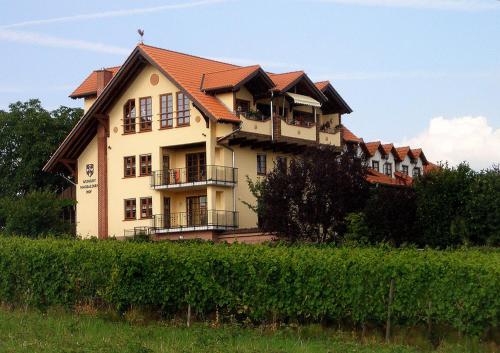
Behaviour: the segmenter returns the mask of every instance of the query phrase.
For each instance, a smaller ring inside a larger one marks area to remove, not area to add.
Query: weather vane
[[[140,44],[143,44],[144,30],[142,29],[138,29],[137,31],[140,36]]]

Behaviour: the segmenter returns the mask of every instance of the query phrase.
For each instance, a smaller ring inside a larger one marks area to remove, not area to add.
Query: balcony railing
[[[206,230],[223,230],[237,228],[238,226],[238,212],[219,210],[196,210],[198,211],[154,215],[153,217],[151,231],[155,233],[163,233],[183,231]]]
[[[340,132],[340,127],[339,125],[334,127],[324,125],[320,127],[320,132],[323,132],[331,134],[336,134]]]
[[[258,121],[265,121],[270,120],[270,116],[264,114],[259,112],[253,111],[249,111],[247,112],[237,112],[235,113],[239,116],[242,116],[249,120]]]
[[[237,168],[213,165],[204,165],[201,166],[154,171],[151,177],[151,188],[158,189],[177,188],[198,185],[210,185],[233,186],[237,183],[238,177]]]

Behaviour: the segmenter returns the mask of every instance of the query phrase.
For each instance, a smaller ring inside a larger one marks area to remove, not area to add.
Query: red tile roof
[[[412,154],[416,157],[414,158],[419,158],[423,161],[422,162],[424,165],[428,163],[428,162],[421,148],[417,148],[419,149],[411,149]]]
[[[384,152],[382,148],[381,147],[381,142],[379,141],[374,141],[376,142],[371,142],[365,143],[366,148],[371,157],[372,156],[373,156],[377,150],[378,149],[380,150],[381,148],[381,152]]]
[[[281,91],[285,89],[302,76],[305,75],[304,71],[294,71],[296,72],[292,72],[277,74],[269,74],[269,75],[275,84],[276,85],[275,89],[279,91]]]
[[[315,84],[318,89],[322,91],[330,84],[330,81],[327,80],[325,81],[316,82]]]
[[[252,74],[260,69],[260,65],[254,65],[252,66],[234,68],[227,70],[220,71],[208,73],[203,74],[202,81],[201,90],[214,90],[224,88],[231,88],[236,86]]]
[[[424,174],[427,174],[434,171],[440,170],[441,168],[440,166],[435,164],[431,162],[428,162],[428,164],[424,165]]]
[[[409,146],[404,146],[406,147],[400,147],[396,148],[396,151],[398,155],[400,160],[404,160],[407,155],[411,156],[410,157],[410,158],[414,158],[414,155],[413,155]]]
[[[389,176],[382,173],[376,171],[368,167],[368,173],[366,177],[367,181],[374,184],[380,184],[392,186],[410,186],[413,182],[412,178],[400,172],[396,171],[394,174],[395,178]]]
[[[363,142],[363,139],[360,138],[353,134],[348,128],[343,125],[341,126],[342,136],[342,137],[345,142],[359,143]]]
[[[218,120],[235,121],[240,121],[238,117],[232,112],[219,100],[216,97],[206,94],[200,90],[202,77],[204,73],[214,72],[239,68],[238,66],[208,59],[141,44],[138,46],[143,53],[152,60],[165,75],[184,89],[194,102],[200,105]]]
[[[92,71],[89,75],[70,95],[71,98],[80,98],[82,97],[96,95],[97,91],[97,71]],[[113,76],[117,73],[121,66],[117,66],[115,67],[105,68],[105,70],[111,71]]]

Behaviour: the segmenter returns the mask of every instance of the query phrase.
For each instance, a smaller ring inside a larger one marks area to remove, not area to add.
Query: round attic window
[[[151,85],[156,86],[159,82],[159,78],[158,74],[152,74],[150,77],[150,81]]]

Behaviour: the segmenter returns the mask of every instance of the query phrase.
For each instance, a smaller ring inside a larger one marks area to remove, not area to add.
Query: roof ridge
[[[138,47],[147,47],[164,51],[178,54],[195,58],[203,60],[208,61],[219,63],[227,65],[231,65],[235,67],[235,68],[239,68],[242,67],[242,66],[226,62],[220,60],[216,60],[204,57],[197,55],[185,53],[178,51],[162,48],[145,44],[139,44]]]
[[[92,71],[95,72],[103,70],[108,70],[117,69],[121,68],[121,65],[117,65],[117,66],[108,67],[104,67],[101,69],[96,69]]]
[[[216,71],[206,72],[202,74],[204,75],[213,74],[225,72],[230,71],[239,70],[248,68],[253,67],[260,67],[259,63],[254,65],[244,66],[228,69]]]
[[[282,75],[296,73],[301,73],[305,74],[305,71],[303,70],[294,70],[296,71],[292,71],[280,73],[267,73],[270,75]]]

